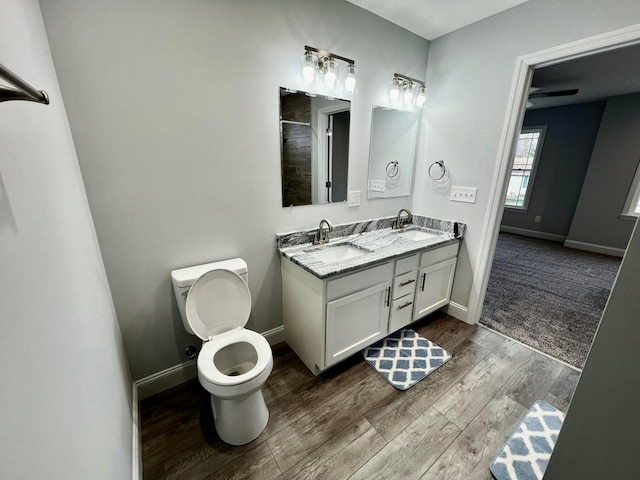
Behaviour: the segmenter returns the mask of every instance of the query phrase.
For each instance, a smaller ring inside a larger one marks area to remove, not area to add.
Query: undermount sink
[[[409,230],[407,231],[400,232],[396,234],[405,239],[413,241],[419,241],[426,240],[440,236],[437,234],[430,233],[419,230]]]
[[[306,252],[317,260],[326,263],[332,263],[358,257],[369,252],[365,250],[347,243],[342,244],[332,245],[321,247],[315,250]]]

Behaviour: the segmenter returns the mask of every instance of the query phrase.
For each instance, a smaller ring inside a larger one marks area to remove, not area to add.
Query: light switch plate
[[[369,189],[370,191],[384,193],[385,191],[385,181],[383,180],[370,180],[370,184]]]
[[[471,187],[467,187],[453,186],[451,190],[450,199],[452,201],[468,203],[476,203],[477,188]]]
[[[350,191],[348,197],[348,207],[352,207],[359,206],[360,204],[360,191]]]

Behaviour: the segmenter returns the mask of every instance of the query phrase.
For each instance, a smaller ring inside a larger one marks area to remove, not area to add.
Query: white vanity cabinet
[[[419,254],[415,254],[408,257],[402,258],[395,261],[395,270],[393,282],[391,309],[389,323],[389,332],[393,332],[407,325],[413,321],[414,301],[416,287],[417,271],[419,260]]]
[[[310,370],[316,374],[337,363],[387,335],[390,304],[391,284],[394,263],[391,261],[333,279],[323,280],[319,279],[284,257],[282,263],[283,305],[283,316],[286,342],[291,347]]]
[[[320,279],[285,257],[282,258],[283,313],[285,340],[310,370],[317,374],[419,318],[448,303],[452,284],[458,246],[458,242],[449,245],[420,253],[416,253],[334,278]]]
[[[344,359],[387,335],[390,301],[390,282],[386,280],[366,288],[340,296],[334,300],[328,301],[326,305],[326,344],[325,365],[330,366]],[[357,280],[350,278],[360,274],[355,274],[342,278],[347,281],[356,280],[349,286],[353,287],[358,284]]]
[[[425,252],[420,255],[420,269],[418,273],[413,319],[416,320],[448,304],[449,303],[455,269],[457,259],[458,243],[444,247]]]

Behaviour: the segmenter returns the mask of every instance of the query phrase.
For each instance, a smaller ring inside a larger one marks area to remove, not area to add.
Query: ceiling
[[[602,100],[615,96],[640,92],[640,44],[630,46],[588,56],[535,70],[532,85],[539,88],[538,92],[543,92],[559,90],[579,89],[577,95],[530,100],[529,108],[543,108]]]
[[[438,37],[506,10],[527,1],[527,0],[406,0],[399,1],[381,0],[346,0],[349,2],[371,12],[428,40],[432,40]]]
[[[640,92],[640,44],[584,57],[535,70],[532,84],[538,93],[561,90],[580,89],[576,95],[558,97],[531,99],[527,108],[544,108],[602,100],[615,96]],[[428,40],[432,40],[440,36],[481,20],[523,3],[528,0],[404,0],[400,1],[380,0],[346,0],[351,3],[371,12]]]

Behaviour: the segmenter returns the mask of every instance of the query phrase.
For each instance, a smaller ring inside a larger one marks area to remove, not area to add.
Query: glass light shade
[[[356,70],[354,65],[349,64],[346,69],[346,76],[344,82],[344,86],[345,90],[349,93],[355,93],[356,89]]]
[[[325,88],[329,89],[333,89],[336,85],[337,75],[337,68],[336,64],[334,60],[330,58],[324,60],[324,84]]]
[[[394,79],[391,84],[391,86],[389,92],[389,99],[393,102],[399,101],[400,95],[401,83],[399,79],[395,78]]]
[[[420,108],[422,108],[425,103],[426,99],[426,87],[424,86],[420,86],[418,94],[416,98],[416,106]]]
[[[302,80],[304,84],[313,84],[316,79],[316,63],[313,56],[312,52],[306,52],[302,57],[302,68],[301,72],[302,76]]]
[[[407,83],[406,85],[405,83],[402,93],[402,103],[405,105],[411,105],[414,103],[415,97],[414,88],[412,83]]]

